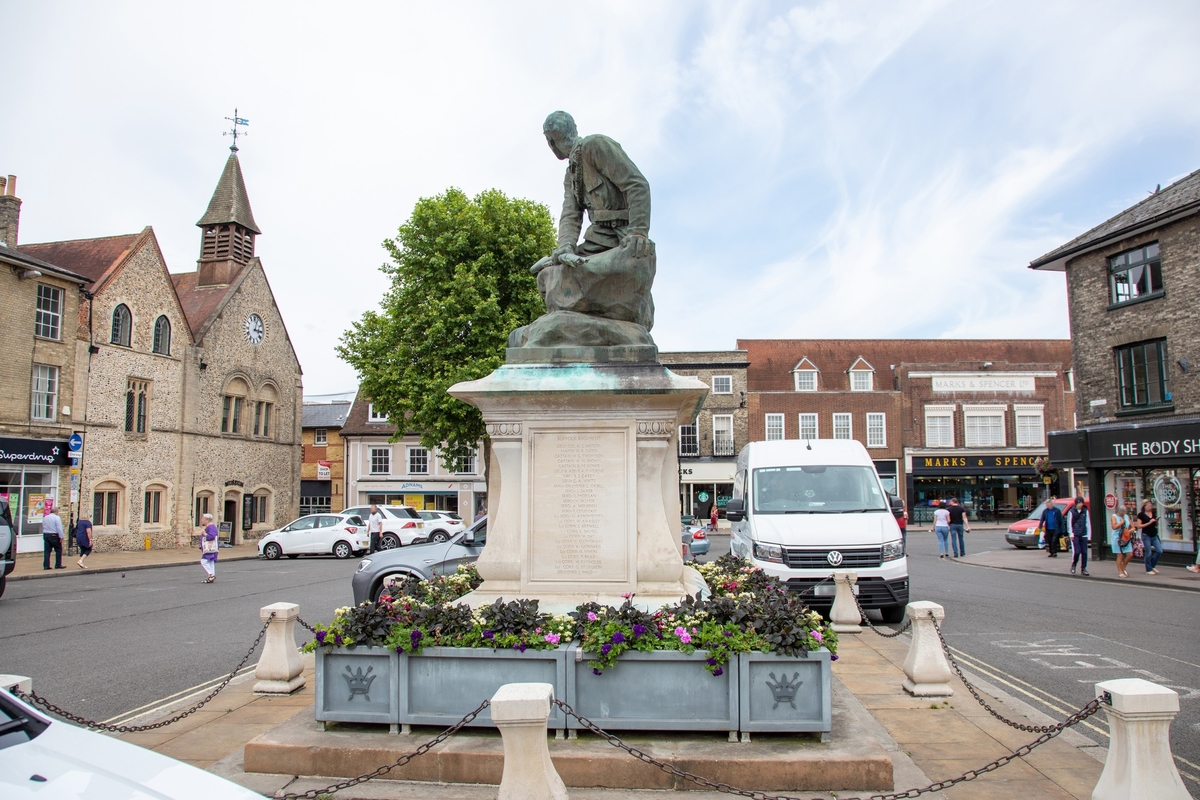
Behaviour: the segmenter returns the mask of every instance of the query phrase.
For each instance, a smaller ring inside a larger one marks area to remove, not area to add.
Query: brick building
[[[344,492],[345,480],[345,444],[340,432],[346,420],[352,402],[340,400],[328,401],[304,401],[301,428],[303,453],[301,466],[300,515],[319,513],[336,513],[346,508]]]
[[[1071,426],[1074,410],[1067,340],[739,340],[738,347],[748,353],[748,422],[750,439],[854,438],[866,446],[886,487],[906,497],[913,519],[923,523],[931,500],[958,495],[977,515],[1015,516],[1035,504],[1046,487],[1032,465],[1037,457],[1046,455],[1045,431]]]
[[[713,503],[717,503],[719,515],[732,493],[737,454],[749,439],[748,417],[747,356],[743,350],[727,351],[659,352],[659,361],[677,375],[696,377],[709,386],[709,393],[696,419],[679,429],[680,483],[682,515],[708,518]]]
[[[0,178],[0,302],[0,434],[0,505],[7,505],[16,528],[19,552],[42,550],[41,523],[48,499],[58,505],[66,504],[72,479],[67,440],[82,424],[85,387],[76,380],[77,326],[81,287],[88,282],[85,277],[16,250],[20,204],[14,177]]]
[[[86,388],[75,404],[85,412],[75,417],[75,428],[85,433],[80,500],[70,511],[93,520],[97,550],[187,545],[197,533],[201,513],[212,512],[233,542],[253,538],[297,515],[300,474],[301,370],[261,263],[254,253],[256,228],[236,153],[227,161],[205,215],[197,224],[201,229],[200,256],[196,272],[170,274],[151,227],[135,234],[19,246],[17,252],[82,275],[86,280],[78,306],[76,381]]]
[[[1087,470],[1090,494],[1112,503],[1152,501],[1167,560],[1193,561],[1200,532],[1200,380],[1195,373],[1200,364],[1200,170],[1163,189],[1029,264],[1032,269],[1066,272],[1073,361],[1080,408],[1078,429],[1053,434],[1049,444],[1054,465]],[[1108,530],[1104,504],[1092,503],[1094,530]],[[1111,548],[1105,537],[1093,537],[1093,548]]]
[[[345,449],[345,507],[374,503],[381,505],[406,505],[417,509],[452,511],[469,520],[486,505],[487,489],[481,444],[474,454],[448,469],[442,464],[438,452],[422,446],[418,433],[408,432],[396,437],[397,427],[383,415],[376,414],[370,399],[359,394],[353,402],[340,433]]]

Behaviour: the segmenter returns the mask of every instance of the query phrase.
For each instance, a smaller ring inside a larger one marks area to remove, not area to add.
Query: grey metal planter
[[[827,732],[831,730],[831,662],[829,650],[823,649],[798,658],[758,652],[738,654],[740,708],[739,729],[744,731],[809,732]]]
[[[724,674],[714,677],[705,667],[706,650],[688,654],[677,651],[628,652],[619,657],[616,667],[598,676],[593,673],[595,655],[579,650],[579,643],[572,643],[568,666],[566,702],[580,714],[605,729],[681,731],[704,730],[737,731],[739,715],[738,680],[739,660],[733,657],[724,667]],[[569,728],[578,729],[581,725],[572,718],[567,721]]]
[[[399,655],[399,723],[424,725],[449,725],[455,723],[485,700],[491,698],[502,685],[510,683],[539,682],[553,684],[556,698],[564,698],[567,690],[567,646],[561,646],[553,650],[494,650],[486,648],[429,647],[414,655]],[[566,729],[565,713],[555,706],[549,719],[549,728]],[[470,725],[477,727],[494,727],[489,710],[485,710]]]
[[[315,717],[319,721],[360,722],[394,724],[398,723],[398,658],[394,651],[381,647],[331,648],[318,647],[315,653]]]

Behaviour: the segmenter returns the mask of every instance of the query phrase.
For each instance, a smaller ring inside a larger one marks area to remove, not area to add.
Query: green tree
[[[482,378],[502,364],[508,333],[538,317],[545,310],[528,267],[553,250],[557,236],[547,207],[527,199],[512,199],[494,188],[471,198],[455,187],[440,195],[421,199],[395,238],[382,243],[392,260],[381,268],[393,281],[378,311],[369,311],[344,334],[336,352],[358,372],[362,394],[370,397],[376,409],[397,423],[397,435],[417,431],[425,448],[441,448],[443,464],[451,469],[456,457],[469,453],[486,434],[479,410],[448,395],[446,389],[454,383]]]

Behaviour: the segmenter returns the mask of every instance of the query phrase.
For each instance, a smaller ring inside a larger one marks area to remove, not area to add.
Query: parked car
[[[222,800],[261,800],[261,795],[201,769],[130,743],[50,718],[4,689],[0,689],[0,794],[7,798],[103,798],[110,800],[157,798],[218,798]]]
[[[681,532],[682,544],[688,545],[690,555],[695,556],[706,555],[709,551],[710,545],[707,533],[703,526],[683,523]]]
[[[435,574],[453,574],[460,564],[475,563],[486,544],[486,516],[445,542],[420,543],[414,546],[375,553],[363,559],[351,582],[355,604],[376,600],[391,583],[409,576],[425,581]]]
[[[425,541],[438,542],[449,541],[453,535],[465,529],[465,525],[461,519],[449,512],[443,511],[423,510],[417,512],[425,524]]]
[[[1043,501],[1027,517],[1016,522],[1009,526],[1005,536],[1006,541],[1019,549],[1025,549],[1031,547],[1039,547],[1039,540],[1038,529],[1042,513],[1046,509],[1048,501]],[[1064,516],[1073,504],[1073,498],[1059,498],[1056,503],[1059,509],[1063,512]]]
[[[309,514],[265,535],[259,542],[259,554],[272,561],[285,555],[291,559],[303,554],[331,554],[340,559],[348,558],[353,554],[366,552],[371,546],[363,520],[357,514]]]
[[[3,512],[8,511],[8,504],[0,501],[0,596],[3,596],[6,584],[7,576],[15,569],[16,547],[16,532],[13,527],[8,524],[7,518]]]
[[[377,507],[384,518],[381,548],[386,550],[427,540],[423,521],[416,510],[407,506],[378,505]],[[364,521],[368,520],[370,513],[370,505],[347,508],[342,513],[356,514]]]

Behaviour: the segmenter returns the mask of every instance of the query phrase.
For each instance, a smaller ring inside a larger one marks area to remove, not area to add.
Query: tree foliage
[[[511,199],[499,190],[486,190],[472,199],[454,187],[439,196],[420,199],[395,238],[382,243],[393,260],[381,268],[393,281],[378,311],[369,311],[344,334],[336,352],[359,373],[361,392],[372,400],[377,413],[386,413],[397,425],[397,435],[419,432],[423,446],[442,448],[443,462],[449,468],[456,457],[470,452],[486,434],[479,410],[451,397],[445,390],[455,383],[484,377],[503,363],[507,334],[545,311],[529,266],[554,249],[556,236],[550,213],[544,205],[525,199]]]

